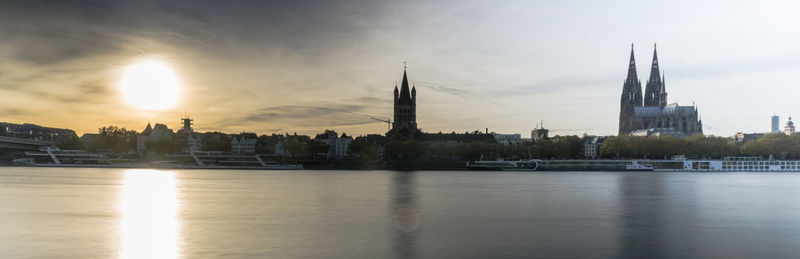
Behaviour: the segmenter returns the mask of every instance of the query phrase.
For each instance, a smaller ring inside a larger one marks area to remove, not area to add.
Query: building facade
[[[771,133],[775,133],[780,132],[779,116],[775,115],[774,114],[771,118]]]
[[[665,83],[665,77],[661,74],[656,50],[654,50],[650,74],[644,93],[642,95],[641,84],[637,74],[634,53],[632,44],[627,77],[623,84],[623,89],[620,102],[619,134],[628,134],[635,131],[651,129],[670,129],[682,132],[686,136],[697,134],[702,134],[702,121],[699,117],[697,108],[693,106],[681,106],[676,103],[668,104]]]
[[[258,142],[258,138],[256,134],[252,133],[244,133],[237,135],[233,135],[231,141],[231,154],[238,155],[251,155],[255,154],[255,147]]]
[[[606,137],[604,136],[587,136],[587,140],[584,145],[584,156],[587,158],[592,159],[596,159],[600,154],[600,149],[602,145],[603,141]]]
[[[497,143],[501,144],[505,147],[517,146],[521,145],[524,141],[521,136],[521,134],[504,134],[492,133],[492,134],[497,142]]]

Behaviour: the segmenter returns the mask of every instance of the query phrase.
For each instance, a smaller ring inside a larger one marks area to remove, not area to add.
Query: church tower
[[[638,78],[636,68],[633,46],[631,43],[631,50],[629,64],[628,73],[623,85],[623,89],[620,104],[619,134],[627,133],[634,129],[635,118],[634,107],[642,107],[642,100],[641,83]]]
[[[655,106],[664,107],[666,104],[666,93],[660,73],[660,71],[657,54],[656,46],[654,43],[654,50],[652,63],[651,65],[650,76],[646,84],[644,99],[644,106]]]
[[[394,93],[394,113],[392,125],[392,129],[387,134],[387,136],[395,134],[401,134],[408,138],[412,138],[419,132],[416,121],[416,90],[413,85],[410,90],[408,81],[406,68],[404,66],[404,70],[402,82],[400,89],[395,86]]]

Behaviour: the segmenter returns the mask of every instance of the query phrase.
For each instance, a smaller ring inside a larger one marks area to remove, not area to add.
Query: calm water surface
[[[800,174],[751,173],[700,174],[696,173],[552,172],[415,172],[372,171],[287,171],[76,169],[0,167],[0,256],[6,258],[432,258],[797,258],[800,253]]]

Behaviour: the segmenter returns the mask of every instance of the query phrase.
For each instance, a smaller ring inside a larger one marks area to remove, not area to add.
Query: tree
[[[78,150],[82,148],[82,146],[80,140],[76,134],[69,134],[67,135],[59,135],[54,137],[53,141],[55,146],[63,150]]]
[[[206,132],[201,135],[201,141],[202,143],[201,150],[206,151],[221,151],[226,152],[231,150],[231,141],[232,139],[230,135],[224,133],[218,132]]]
[[[93,146],[86,147],[90,150],[95,151],[99,149],[107,150],[111,150],[122,153],[136,149],[137,141],[136,142],[137,132],[133,130],[129,130],[112,125],[109,126],[98,128],[98,134],[97,141],[95,141]]]

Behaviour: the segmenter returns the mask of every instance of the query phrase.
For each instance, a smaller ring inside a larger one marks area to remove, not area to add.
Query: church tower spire
[[[638,78],[636,68],[633,44],[631,44],[631,48],[630,59],[628,65],[628,73],[624,82],[620,103],[620,110],[619,133],[621,134],[630,132],[634,127],[635,120],[634,111],[634,107],[642,107],[642,100],[641,83]]]
[[[632,42],[631,47],[630,57],[628,71],[626,79],[626,83],[631,82],[639,82],[637,73],[636,68],[634,53],[634,46]]]
[[[403,77],[401,85],[400,92],[398,99],[399,104],[412,104],[410,89],[408,81],[407,76],[406,68],[404,66],[404,70]]]
[[[392,127],[388,133],[387,131],[387,136],[395,134],[399,134],[407,138],[414,138],[419,132],[416,122],[416,88],[414,87],[410,90],[406,67],[404,64],[404,69],[402,81],[400,89],[395,86],[394,91],[395,100],[394,105],[394,116],[392,123]]]
[[[650,76],[646,84],[645,92],[644,97],[644,106],[661,106],[660,102],[662,89],[664,88],[662,84],[662,78],[660,74],[659,62],[657,55],[657,46],[654,42],[654,47],[653,58],[651,66]]]

